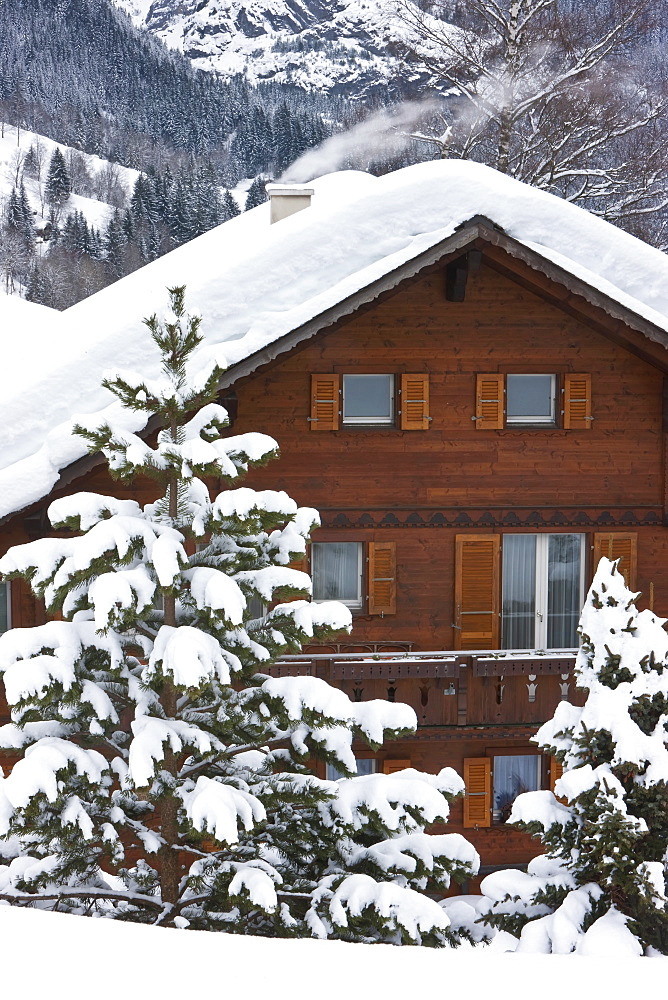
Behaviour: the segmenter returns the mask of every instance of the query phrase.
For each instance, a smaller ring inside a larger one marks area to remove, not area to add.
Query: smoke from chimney
[[[401,153],[413,140],[410,133],[422,119],[442,106],[437,100],[429,99],[422,101],[406,102],[389,110],[383,109],[343,133],[333,135],[316,148],[306,152],[288,167],[280,179],[280,183],[304,183],[324,174],[348,166],[351,162],[368,161]]]

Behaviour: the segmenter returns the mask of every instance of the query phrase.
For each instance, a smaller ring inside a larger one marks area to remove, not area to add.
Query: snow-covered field
[[[562,1000],[626,998],[632,990],[657,999],[665,995],[668,978],[668,958],[612,958],[603,960],[578,956],[547,956],[500,954],[489,948],[447,950],[304,940],[286,941],[160,928],[0,906],[0,937],[3,959],[3,996],[7,998],[49,996],[52,1000],[86,994],[100,1000],[146,996],[168,1000],[192,996],[211,998],[238,997],[247,1000],[293,1000],[303,995],[322,1000],[352,1000],[419,996],[444,997],[459,993],[502,1000]]]

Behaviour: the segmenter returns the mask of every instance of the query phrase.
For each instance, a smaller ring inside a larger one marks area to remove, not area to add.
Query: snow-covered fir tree
[[[581,644],[575,667],[577,684],[588,692],[583,708],[561,701],[552,719],[542,726],[534,739],[545,753],[553,754],[564,768],[554,790],[530,792],[517,796],[509,821],[541,838],[547,852],[530,863],[528,873],[504,871],[487,876],[481,885],[490,903],[485,921],[519,937],[518,951],[559,952],[595,952],[606,937],[612,953],[668,952],[667,864],[668,860],[668,638],[661,620],[648,610],[639,613],[617,563],[602,558],[587,598],[580,623]]]
[[[11,630],[0,637],[0,666],[13,721],[0,729],[0,744],[20,758],[0,781],[0,899],[142,921],[268,935],[331,937],[440,945],[452,939],[446,911],[430,896],[477,871],[478,855],[458,834],[428,835],[425,826],[447,819],[449,800],[464,788],[451,768],[435,776],[414,771],[356,776],[353,739],[373,747],[416,726],[412,708],[382,701],[351,702],[345,694],[313,676],[271,676],[269,666],[278,654],[350,626],[350,611],[339,603],[310,603],[310,578],[288,564],[302,554],[318,513],[298,506],[284,493],[235,486],[241,473],[277,453],[273,438],[255,433],[224,437],[227,413],[214,401],[221,372],[198,352],[200,318],[184,312],[184,288],[177,288],[164,318],[145,321],[162,353],[162,377],[150,379],[126,371],[110,375],[104,383],[124,405],[104,426],[78,427],[94,451],[103,452],[115,477],[151,476],[159,486],[157,501],[142,507],[134,500],[84,493],[53,501],[48,514],[59,535],[12,548],[0,562],[3,574],[27,576],[55,619],[35,628]],[[162,427],[147,441],[127,429],[137,424],[137,410]],[[346,776],[334,782],[315,776],[315,760],[331,764]],[[204,479],[229,486],[212,499]]]
[[[47,176],[45,193],[47,202],[52,210],[52,214],[57,214],[67,201],[72,191],[72,184],[62,152],[56,146],[51,159]]]

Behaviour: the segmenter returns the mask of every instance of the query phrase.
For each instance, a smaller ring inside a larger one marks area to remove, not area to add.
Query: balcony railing
[[[465,669],[473,676],[493,676],[498,677],[520,675],[570,674],[573,670],[576,653],[575,649],[549,650],[506,650],[500,651],[478,650],[457,651],[447,650],[414,650],[411,643],[358,643],[352,644],[338,643],[325,647],[307,647],[302,653],[283,656],[266,671],[275,676],[312,675],[334,680],[355,680],[365,678],[386,678],[392,680],[407,678],[458,678]]]

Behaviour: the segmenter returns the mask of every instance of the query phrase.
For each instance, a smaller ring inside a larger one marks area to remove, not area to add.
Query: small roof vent
[[[267,184],[265,188],[270,198],[270,224],[273,224],[310,206],[314,189],[300,185],[289,185]]]

